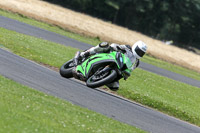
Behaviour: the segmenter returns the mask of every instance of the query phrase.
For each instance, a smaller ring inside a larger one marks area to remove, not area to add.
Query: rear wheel
[[[103,85],[105,85],[112,82],[113,80],[114,82],[114,78],[115,80],[117,76],[117,72],[114,70],[110,68],[104,68],[104,69],[97,72],[88,79],[86,83],[88,87],[94,88],[99,87]]]
[[[73,76],[72,71],[74,67],[73,59],[70,60],[62,65],[60,69],[60,75],[63,77],[68,78],[72,78]]]

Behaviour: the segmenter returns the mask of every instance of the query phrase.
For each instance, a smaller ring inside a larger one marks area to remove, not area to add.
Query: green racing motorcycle
[[[128,54],[127,52],[125,53],[114,51],[112,51],[108,53],[100,53],[93,55],[89,56],[88,58],[84,58],[79,62],[77,66],[75,65],[74,60],[75,59],[72,59],[63,64],[60,69],[60,74],[61,76],[66,78],[70,78],[74,77],[80,80],[85,81],[87,86],[93,88],[99,87],[113,82],[122,78],[124,78],[125,81],[128,76],[130,76],[132,69],[133,71],[134,60],[131,53]]]

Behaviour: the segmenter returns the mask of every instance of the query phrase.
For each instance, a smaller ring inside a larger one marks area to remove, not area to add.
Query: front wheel
[[[113,81],[117,78],[117,72],[114,70],[109,68],[105,68],[99,72],[96,73],[89,78],[86,83],[87,86],[93,88],[99,87],[103,85],[105,85],[112,82]]]
[[[72,78],[73,76],[72,69],[73,71],[74,66],[73,59],[70,60],[62,65],[60,69],[60,75],[63,77],[68,78]]]

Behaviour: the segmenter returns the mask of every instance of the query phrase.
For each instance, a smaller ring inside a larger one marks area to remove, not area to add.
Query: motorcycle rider
[[[127,55],[131,60],[134,65],[133,64],[132,70],[133,70],[138,67],[139,63],[139,59],[145,54],[147,50],[147,46],[144,42],[140,41],[137,41],[132,47],[128,45],[122,45],[114,43],[109,44],[108,42],[103,42],[94,47],[91,48],[85,51],[80,53],[79,50],[77,53],[74,59],[75,66],[76,65],[78,65],[78,63],[81,59],[97,53],[105,53],[115,50],[113,51],[118,51],[123,53]],[[114,91],[118,90],[119,86],[119,82],[118,79],[113,82],[106,85],[108,87],[112,90]],[[131,75],[126,75],[125,79],[126,79]],[[75,72],[74,72],[74,73],[78,74]],[[75,77],[76,79],[76,76]]]

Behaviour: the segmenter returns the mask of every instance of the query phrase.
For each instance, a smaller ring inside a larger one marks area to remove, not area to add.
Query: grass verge
[[[63,35],[73,39],[77,40],[81,42],[87,43],[92,45],[96,45],[101,42],[98,38],[91,38],[81,35],[76,34],[65,30],[59,27],[50,25],[45,23],[41,22],[35,20],[19,14],[14,14],[10,12],[4,11],[0,9],[0,15],[8,17],[25,23],[38,27]],[[156,59],[156,58],[149,56],[144,56],[144,57],[142,60],[142,61],[156,66],[173,72],[198,80],[200,80],[200,73],[184,68],[176,65],[174,65],[164,61]]]
[[[0,41],[1,47],[5,47],[13,52],[18,55],[34,61],[36,62],[51,65],[49,66],[59,67],[65,62],[73,57],[74,57],[75,53],[78,49],[73,48],[71,47],[67,47],[63,45],[61,45],[48,41],[25,35],[17,33],[18,32],[10,31],[0,27]]]
[[[120,88],[118,94],[130,99],[136,101],[172,115],[200,126],[200,108],[199,104],[200,100],[199,93],[200,95],[200,88],[195,87],[163,77],[140,69],[136,69],[132,74],[132,76],[126,82],[122,80],[120,82]],[[9,49],[16,54],[43,64],[48,64],[52,66],[59,67],[66,61],[73,57],[75,52],[77,49],[72,48],[61,45],[40,39],[21,34],[1,28],[0,29],[3,32],[0,32],[0,44],[4,47]]]
[[[171,79],[161,76],[155,74],[141,69],[137,69],[131,74],[134,75],[130,77],[127,81],[121,80],[120,81],[120,88],[117,94],[140,103],[156,109],[160,111],[168,114],[197,125],[200,126],[200,98],[199,96],[200,92],[200,88],[194,87]]]
[[[0,125],[0,132],[42,132],[46,133],[53,132],[59,132],[74,133],[81,132],[81,133],[85,132],[89,133],[90,132],[115,132],[140,133],[145,132],[126,124],[121,123],[89,110],[75,105],[55,97],[47,95],[43,93],[27,87],[5,78],[0,75],[0,119],[1,117]]]

